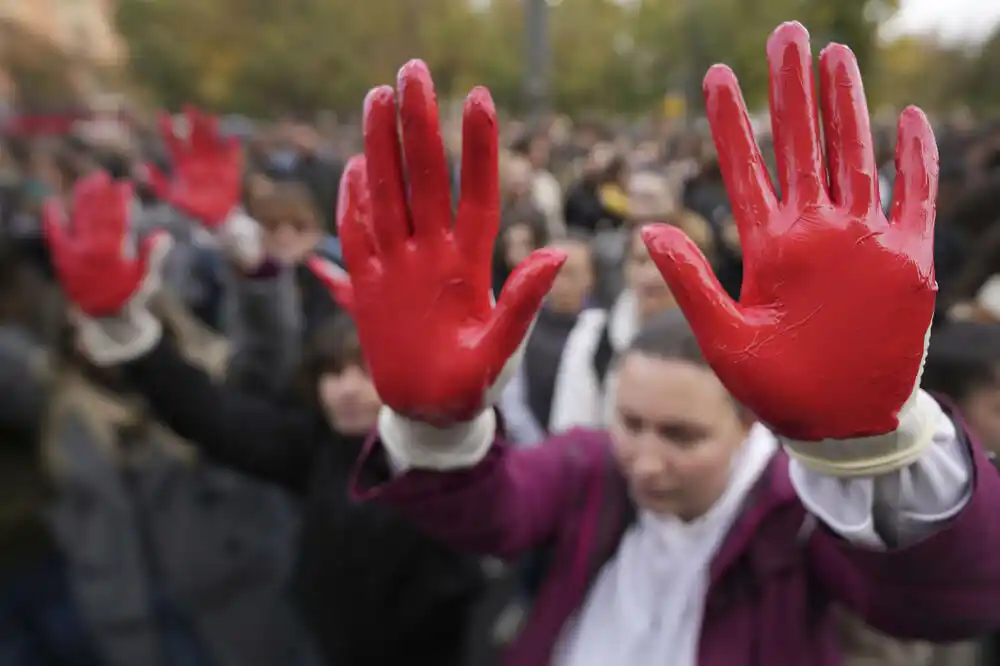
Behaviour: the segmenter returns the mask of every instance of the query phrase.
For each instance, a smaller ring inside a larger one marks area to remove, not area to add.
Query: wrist
[[[401,472],[412,468],[436,470],[464,469],[475,465],[485,457],[491,447],[496,431],[496,417],[493,409],[487,409],[481,412],[472,420],[441,428],[407,418],[384,406],[379,413],[378,430],[382,443],[394,468]]]
[[[77,331],[77,339],[81,352],[95,365],[104,367],[117,365],[136,360],[151,351],[159,342],[162,337],[162,326],[159,320],[144,308],[135,310],[128,308],[115,317],[91,318],[81,314],[76,315]]]
[[[246,275],[254,275],[262,266],[266,260],[263,243],[262,229],[258,223],[240,208],[235,208],[226,218],[218,228],[216,236],[223,249]]]
[[[916,388],[913,394],[900,410],[897,429],[885,434],[847,439],[828,439],[820,441],[802,441],[779,437],[787,453],[804,467],[820,474],[844,478],[881,476],[905,468],[917,461],[932,443],[935,428],[940,418],[944,418],[941,408],[929,394]]]

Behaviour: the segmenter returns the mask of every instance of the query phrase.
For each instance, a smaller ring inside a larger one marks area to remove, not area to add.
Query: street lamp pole
[[[547,0],[524,0],[526,41],[524,91],[527,110],[530,118],[539,119],[549,110],[550,93],[550,73],[551,59],[549,39],[549,10]]]

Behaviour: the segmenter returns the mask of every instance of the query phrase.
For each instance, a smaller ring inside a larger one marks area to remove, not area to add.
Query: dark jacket
[[[914,545],[882,552],[854,547],[824,527],[803,531],[808,515],[790,483],[787,455],[778,453],[749,496],[743,511],[712,562],[698,661],[703,666],[840,665],[832,613],[838,602],[876,628],[896,636],[946,642],[975,636],[1000,625],[1000,605],[984,601],[1000,594],[1000,566],[995,554],[1000,547],[1000,520],[995,509],[1000,500],[1000,480],[977,446],[969,442],[958,423],[959,440],[969,446],[974,463],[974,490],[968,504],[946,527]],[[511,450],[499,442],[476,467],[456,472],[412,471],[376,487],[356,486],[355,493],[394,506],[426,531],[460,548],[507,557],[540,545],[552,548],[551,565],[524,631],[506,656],[506,665],[547,666],[564,626],[583,602],[600,569],[615,552],[634,514],[624,481],[613,462],[607,433],[576,430],[531,449]],[[367,456],[377,456],[382,446],[375,440],[360,464],[375,471]]]
[[[458,554],[396,516],[392,508],[351,502],[347,497],[348,477],[362,442],[333,433],[322,418],[304,409],[289,411],[216,385],[206,375],[184,361],[165,342],[128,366],[126,371],[160,418],[183,438],[198,445],[204,454],[224,465],[285,488],[303,501],[304,521],[296,588],[300,603],[327,662],[339,666],[384,666],[398,663],[446,666],[459,663],[469,608],[478,597],[481,585],[479,563],[475,558]]]

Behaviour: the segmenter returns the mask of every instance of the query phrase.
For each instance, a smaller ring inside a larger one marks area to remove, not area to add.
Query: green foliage
[[[392,82],[399,65],[417,56],[428,61],[442,99],[459,99],[476,83],[489,86],[499,106],[517,112],[523,103],[525,37],[523,0],[492,0],[487,9],[475,10],[467,0],[118,0],[118,24],[132,51],[132,74],[160,103],[173,108],[187,101],[214,109],[266,115],[324,109],[356,114],[369,87]],[[857,54],[875,103],[895,104],[918,92],[918,100],[938,105],[958,95],[975,95],[979,106],[1000,106],[999,90],[970,82],[1000,79],[1000,34],[976,56],[944,52],[932,45],[931,56],[905,43],[882,48],[876,38],[878,28],[898,7],[898,0],[564,0],[549,11],[552,97],[557,109],[570,112],[586,110],[637,113],[658,109],[665,93],[683,90],[696,94],[706,68],[721,61],[735,69],[751,106],[766,103],[768,75],[764,49],[768,35],[780,21],[798,19],[810,28],[816,53],[828,41],[846,42]],[[939,72],[940,86],[928,85],[927,71]]]

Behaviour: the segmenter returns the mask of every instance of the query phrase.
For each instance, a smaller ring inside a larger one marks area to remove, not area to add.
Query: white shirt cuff
[[[397,473],[402,473],[410,469],[420,469],[446,471],[473,467],[486,456],[493,442],[496,431],[496,417],[493,409],[486,409],[473,420],[445,428],[439,428],[404,417],[387,407],[382,407],[379,415],[378,430],[391,467]]]
[[[931,445],[909,466],[881,476],[845,478],[828,476],[808,468],[795,459],[790,460],[790,476],[794,488],[806,508],[835,532],[854,544],[879,549],[905,546],[931,534],[964,508],[972,493],[973,464],[970,453],[957,438],[955,426],[935,402],[921,400],[920,404],[928,413],[923,416],[934,419],[934,431]]]

